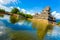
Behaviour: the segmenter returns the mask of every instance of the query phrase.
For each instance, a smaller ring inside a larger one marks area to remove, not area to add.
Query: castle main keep
[[[33,17],[33,18],[40,19],[45,19],[52,23],[55,22],[55,18],[51,15],[50,8],[49,6],[47,7],[43,10],[42,11],[40,14],[36,13]]]

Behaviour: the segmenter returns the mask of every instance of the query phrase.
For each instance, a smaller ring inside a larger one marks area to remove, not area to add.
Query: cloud
[[[24,9],[20,9],[21,11],[22,12],[26,14],[29,14],[34,15],[36,13],[32,10],[33,11],[29,11]]]
[[[51,13],[56,19],[60,19],[60,13],[58,13],[55,11]]]
[[[27,11],[27,15],[28,14],[34,15],[36,13]]]
[[[0,8],[5,10],[6,11],[10,12],[14,7],[12,6],[8,7],[1,4],[0,3]],[[20,10],[22,9],[19,7],[15,7]]]
[[[14,6],[7,7],[7,6],[4,5],[7,4],[5,5],[9,4],[12,2],[13,2],[13,5],[15,5],[19,3],[22,2],[19,0],[0,0],[0,7],[1,9],[5,9],[5,10],[10,12],[11,10]],[[34,13],[30,11],[23,9],[19,8],[21,7],[15,7],[17,8],[24,13],[28,14],[32,14],[33,16]],[[18,2],[18,3],[17,3],[17,2]]]
[[[25,9],[21,9],[21,12],[26,13],[26,10]]]
[[[0,4],[8,4],[12,2],[17,2],[17,0],[0,0]]]
[[[10,22],[10,16],[8,15],[4,15],[4,17],[0,17],[0,19],[4,20],[8,20],[6,21]]]
[[[19,5],[22,2],[20,0],[0,0],[0,8],[5,9],[6,11],[11,11],[12,8],[15,7],[16,5]],[[8,5],[8,6],[11,5],[12,2],[13,6],[8,7],[4,5]],[[19,7],[17,7],[20,10],[20,8]],[[10,4],[8,5],[8,4]]]
[[[14,7],[7,7],[1,4],[0,3],[0,8],[3,9],[5,9],[7,11],[12,11],[10,10]]]
[[[20,11],[20,7],[16,7],[19,9]]]
[[[6,3],[6,5],[12,3],[14,4],[12,5],[17,4],[18,0],[0,0],[0,7],[1,9],[5,9],[7,11],[12,11],[10,10],[14,7],[12,6],[9,7],[5,6]],[[17,8],[18,8],[18,7],[17,6]]]

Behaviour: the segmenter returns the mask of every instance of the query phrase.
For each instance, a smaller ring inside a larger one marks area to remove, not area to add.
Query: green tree
[[[20,11],[16,8],[13,8],[11,11],[11,13],[16,14],[18,14],[16,13]]]
[[[4,17],[5,10],[4,9],[0,9],[0,17]]]
[[[22,16],[27,19],[28,18],[32,18],[33,16],[29,14],[25,14],[22,12],[20,12],[16,13]]]
[[[25,17],[28,18],[32,18],[32,15],[29,14],[25,14]]]
[[[5,12],[5,10],[4,9],[0,9],[0,12]]]
[[[16,13],[22,16],[25,17],[25,14],[22,12],[18,12]]]

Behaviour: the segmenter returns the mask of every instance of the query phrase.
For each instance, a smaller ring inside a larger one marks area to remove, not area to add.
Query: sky
[[[60,19],[60,7],[59,3],[60,5],[60,0],[0,0],[0,8],[2,8],[6,10],[7,11],[11,11],[11,9],[15,7],[24,12],[25,13],[34,15],[32,14],[35,14],[36,12],[40,13],[45,7],[50,6],[52,15],[57,19]]]

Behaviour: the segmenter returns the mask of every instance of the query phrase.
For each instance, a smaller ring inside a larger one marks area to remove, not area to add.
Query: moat
[[[9,16],[8,15],[5,15],[4,17],[8,16],[6,19],[5,18],[0,18],[0,27],[1,29],[0,29],[0,40],[13,40],[11,38],[10,39],[8,35],[9,35],[10,31],[11,33],[13,32],[16,33],[15,31],[19,31],[21,33],[19,34],[21,36],[20,39],[24,40],[25,39],[25,40],[39,40],[39,37],[37,36],[37,28],[33,28],[33,26],[32,26],[32,22],[29,22],[29,21],[22,21],[21,23],[16,23],[16,24],[13,24],[9,22],[9,18],[8,18]],[[58,26],[54,26],[50,33],[50,31],[49,32],[47,32],[47,34],[45,34],[45,37],[43,38],[44,40],[59,40],[60,39],[60,31],[59,30],[60,30],[60,27]],[[7,32],[7,30],[10,30]],[[26,39],[25,37],[27,37]],[[6,30],[6,29],[8,29]],[[23,35],[23,34],[25,34]],[[26,36],[26,35],[28,35]],[[23,36],[22,35],[23,35]],[[25,36],[24,35],[25,35]],[[23,39],[22,39],[23,38]]]

